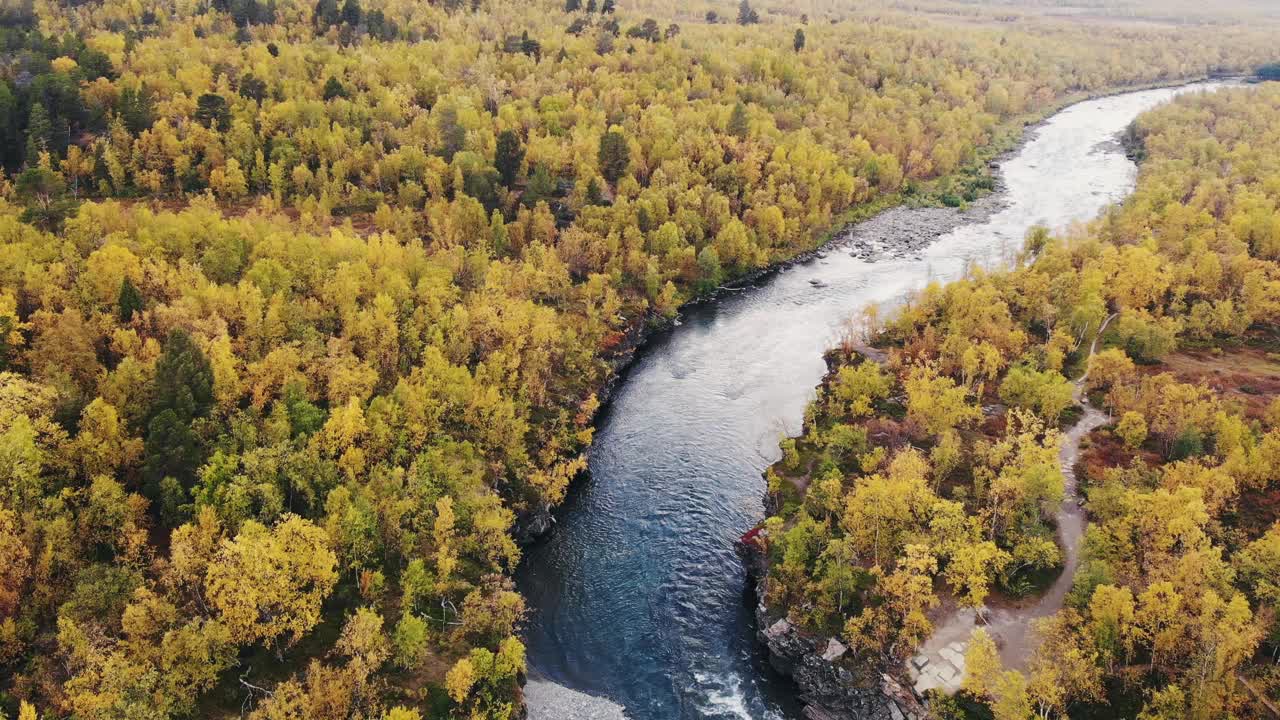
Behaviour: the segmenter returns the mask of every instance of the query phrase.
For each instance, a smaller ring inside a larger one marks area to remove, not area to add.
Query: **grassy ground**
[[[1156,369],[1174,374],[1180,381],[1190,383],[1203,382],[1228,402],[1239,402],[1249,417],[1260,417],[1272,399],[1280,395],[1280,356],[1259,347],[1240,347],[1236,348],[1189,349],[1170,354]]]

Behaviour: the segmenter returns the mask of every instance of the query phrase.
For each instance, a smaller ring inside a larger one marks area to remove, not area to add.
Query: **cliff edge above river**
[[[764,585],[766,581],[768,561],[765,551],[752,530],[738,545],[750,578],[756,583],[755,617],[759,642],[768,650],[770,665],[780,674],[790,678],[798,687],[800,699],[804,704],[803,716],[809,720],[920,720],[928,716],[912,692],[894,677],[896,670],[876,668],[851,662],[847,647],[836,638],[825,638],[806,633],[785,618],[770,610],[765,601]]]

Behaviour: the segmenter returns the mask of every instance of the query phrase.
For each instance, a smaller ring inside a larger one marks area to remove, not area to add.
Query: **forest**
[[[784,458],[767,472],[775,513],[765,524],[770,565],[765,587],[771,606],[811,632],[840,636],[862,659],[901,663],[932,632],[938,608],[1003,606],[1040,593],[1064,561],[1051,520],[1065,490],[1058,449],[1080,413],[1070,381],[1083,376],[1086,395],[1110,420],[1085,438],[1075,469],[1088,517],[1082,559],[1061,612],[1032,623],[1038,646],[1026,669],[1004,669],[993,639],[980,627],[968,646],[963,691],[955,698],[936,697],[935,712],[947,718],[1264,718],[1280,693],[1280,620],[1276,581],[1280,576],[1280,399],[1275,381],[1280,313],[1280,85],[1268,85],[1186,96],[1140,117],[1128,134],[1143,158],[1136,193],[1085,228],[1056,235],[1035,229],[1014,266],[924,288],[890,313],[870,308],[840,348],[828,355],[829,374],[806,415],[804,435],[783,442]]]
[[[898,202],[965,204],[993,186],[986,162],[1017,140],[1024,124],[1087,94],[1249,70],[1275,59],[1272,28],[1231,17],[1181,26],[1088,24],[1037,14],[948,26],[880,4],[854,12],[833,3],[806,3],[809,13],[742,2],[686,6],[640,1],[171,0],[155,2],[6,2],[0,18],[0,492],[0,715],[22,719],[341,718],[519,718],[526,666],[519,630],[526,608],[510,579],[525,521],[559,504],[585,464],[601,393],[637,335],[733,279],[815,247],[840,223]],[[1156,363],[1179,342],[1237,336],[1269,317],[1275,299],[1269,254],[1278,248],[1273,147],[1238,135],[1273,122],[1270,108],[1236,100],[1156,114],[1139,129],[1159,179],[1085,243],[1048,242],[1011,291],[995,278],[926,293],[884,331],[922,362],[851,374],[844,409],[870,421],[904,382],[935,406],[908,408],[931,450],[865,459],[857,422],[840,429],[822,508],[810,506],[778,545],[844,543],[842,551],[896,573],[909,525],[874,543],[836,537],[856,465],[889,492],[910,483],[921,508],[947,502],[960,553],[983,547],[963,587],[977,603],[1006,554],[1031,569],[1053,564],[1033,502],[1016,484],[1004,500],[931,488],[925,479],[998,478],[1045,451],[1059,373],[1108,305],[1128,308],[1116,326],[1129,359]],[[1172,587],[1195,605],[1254,626],[1267,591],[1237,553],[1266,564],[1276,539],[1219,519],[1242,493],[1267,491],[1255,475],[1222,492],[1214,483],[1268,453],[1268,416],[1249,420],[1192,386],[1178,392],[1200,415],[1146,406],[1142,383],[1182,384],[1128,368],[1116,349],[1106,397],[1150,429],[1138,446],[1185,464],[1174,489],[1139,491],[1164,465],[1116,469],[1104,485],[1119,534],[1132,508],[1203,483],[1204,520],[1186,528],[1217,584]],[[821,626],[853,619],[855,634],[875,637],[879,622],[807,585],[814,559],[798,554],[778,592],[824,598],[807,621]],[[1009,432],[978,454],[972,398],[1003,387],[1027,407]],[[1109,562],[1103,537],[1095,551],[1099,585],[1137,583],[1150,568]],[[1168,283],[1117,290],[1108,280],[1159,258]],[[980,503],[990,509],[987,545],[963,539]],[[1212,143],[1197,138],[1216,111],[1234,113]],[[933,329],[935,322],[967,307],[995,314]],[[996,312],[1001,293],[1044,301]],[[956,350],[980,332],[980,357]],[[1170,653],[1167,671],[1185,671],[1186,657]],[[1115,656],[1118,673],[1145,649]],[[1236,698],[1215,674],[1220,703]],[[1025,493],[1052,493],[1051,477]]]

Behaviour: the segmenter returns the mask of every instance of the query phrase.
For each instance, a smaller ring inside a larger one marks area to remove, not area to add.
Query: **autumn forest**
[[[258,720],[523,719],[526,604],[511,575],[587,470],[597,414],[642,339],[732,283],[819,247],[844,226],[894,206],[966,207],[999,187],[992,163],[1022,140],[1024,128],[1087,96],[1269,71],[1280,21],[1246,2],[1210,16],[1193,4],[1056,13],[1056,3],[833,1],[505,0],[16,0],[0,4],[0,719],[105,720],[248,717]],[[1064,499],[1058,448],[1087,405],[1109,417],[1083,439],[1077,473],[1089,525],[1065,608],[1036,626],[1039,649],[1025,668],[1002,667],[995,641],[980,629],[969,643],[962,690],[922,697],[936,717],[1262,718],[1280,702],[1280,338],[1280,89],[1267,83],[1182,98],[1138,118],[1122,140],[1141,168],[1135,193],[1086,226],[1032,230],[1013,264],[922,288],[901,305],[859,311],[804,422],[761,484],[765,598],[772,616],[849,646],[849,666],[898,669],[929,636],[940,606],[976,609],[1041,593],[1063,563],[1050,507]]]

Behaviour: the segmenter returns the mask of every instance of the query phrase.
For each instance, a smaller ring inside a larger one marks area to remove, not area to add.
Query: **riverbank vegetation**
[[[0,714],[88,719],[248,716],[259,718],[516,718],[525,656],[516,631],[525,609],[508,576],[520,556],[512,527],[560,502],[585,461],[598,394],[636,330],[728,280],[809,249],[837,216],[851,209],[915,196],[961,204],[989,185],[984,160],[1029,119],[1079,94],[1250,68],[1271,57],[1274,36],[1263,26],[1102,28],[1042,17],[956,29],[883,9],[836,17],[817,4],[813,21],[764,6],[738,25],[727,2],[694,17],[663,2],[280,0],[36,3],[5,6],[0,77],[0,553]],[[891,482],[912,482],[924,459],[903,457]],[[1030,424],[1008,439],[1013,456],[1033,451]],[[930,388],[948,383],[942,369],[918,380]]]
[[[1053,717],[1209,718],[1266,716],[1265,697],[1280,698],[1278,605],[1280,416],[1275,349],[1280,338],[1280,84],[1182,96],[1138,119],[1132,131],[1146,152],[1135,194],[1088,226],[1057,237],[1035,230],[1014,267],[923,289],[884,319],[870,311],[862,326],[886,355],[883,364],[864,359],[854,338],[828,356],[831,370],[807,414],[803,436],[783,442],[783,459],[767,472],[776,512],[765,524],[770,565],[765,585],[768,604],[808,630],[842,638],[862,661],[901,662],[930,634],[937,607],[1014,604],[1037,589],[1062,562],[1051,519],[1064,494],[1058,431],[1075,421],[1071,381],[1089,367],[1085,391],[1113,420],[1088,438],[1078,470],[1089,518],[1081,565],[1061,612],[1033,624],[1039,648],[1024,668],[1002,669],[992,638],[979,630],[969,648],[964,690],[956,701],[939,697],[935,710],[961,718],[965,704],[981,703],[999,720]],[[1089,359],[1089,347],[1104,325],[1098,352]]]

